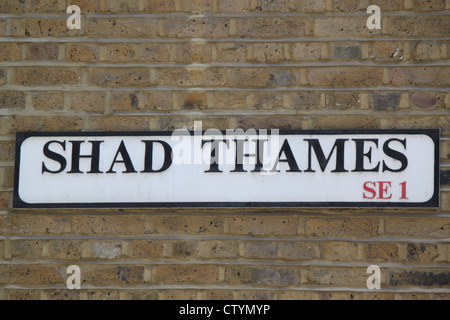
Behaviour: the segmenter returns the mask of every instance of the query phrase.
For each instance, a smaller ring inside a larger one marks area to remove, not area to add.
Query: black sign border
[[[126,137],[139,136],[171,136],[174,131],[142,131],[122,132],[118,131],[112,132],[16,132],[16,150],[14,176],[13,207],[15,209],[128,209],[145,208],[149,209],[170,208],[178,209],[187,208],[298,208],[348,208],[352,209],[363,208],[439,208],[440,182],[440,129],[377,129],[375,130],[279,130],[279,135],[348,135],[353,134],[368,135],[379,134],[383,135],[392,134],[427,135],[432,139],[435,145],[434,192],[432,199],[424,203],[382,202],[267,202],[200,202],[122,203],[58,203],[29,204],[20,199],[18,192],[19,188],[19,173],[21,146],[26,139],[32,137],[53,137],[57,136],[80,137],[109,137],[122,136]],[[220,130],[225,135],[227,130]],[[190,130],[191,135],[196,131]],[[266,129],[254,129],[258,131]]]

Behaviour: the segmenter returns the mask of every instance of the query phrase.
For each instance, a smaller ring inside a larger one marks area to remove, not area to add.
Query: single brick
[[[297,219],[290,217],[284,217],[256,216],[254,217],[227,217],[226,222],[228,233],[232,234],[249,235],[295,235],[297,230]]]
[[[137,111],[139,106],[138,105],[138,94],[134,92],[114,92],[112,95],[112,105],[113,111],[118,112],[126,112]]]
[[[229,36],[230,22],[228,18],[211,18],[195,17],[186,19],[174,18],[166,20],[165,25],[167,35],[171,38],[223,38]]]
[[[421,11],[436,11],[445,10],[446,8],[446,1],[444,0],[412,0],[413,5],[413,9]]]
[[[438,270],[429,271],[413,270],[397,270],[389,272],[389,285],[394,286],[399,286],[406,287],[404,286],[427,287],[448,287],[450,282],[450,274],[448,271]]]
[[[364,67],[329,67],[327,68],[308,68],[306,72],[308,81],[311,86],[351,87],[352,86],[377,86],[381,83],[383,83],[383,70],[378,68]]]
[[[418,243],[408,243],[406,249],[406,258],[408,262],[433,263],[440,256],[438,250],[438,244]]]
[[[130,215],[126,216],[122,215],[116,215],[112,216],[104,215],[97,215],[93,216],[83,215],[76,215],[71,217],[72,232],[75,234],[86,235],[106,235],[110,234],[119,235],[140,235],[144,234],[145,228],[145,217],[138,215]]]
[[[372,43],[371,54],[371,59],[377,62],[396,62],[405,60],[405,56],[406,48],[409,44],[407,42],[389,41],[376,41]]]
[[[271,241],[247,241],[242,244],[243,248],[243,257],[249,259],[276,259],[278,255],[278,243]]]
[[[436,93],[430,92],[420,91],[413,94],[412,93],[410,100],[412,103],[412,105],[421,109],[427,109],[436,108],[434,109],[440,108],[445,109],[445,94],[443,93]]]
[[[33,38],[54,37],[61,38],[59,37],[79,36],[84,34],[83,28],[78,30],[76,29],[71,30],[67,28],[67,19],[55,18],[15,18],[11,20],[11,35],[15,37],[29,37]]]
[[[219,266],[215,265],[206,265],[158,265],[152,268],[152,276],[155,284],[166,285],[199,284],[207,284],[211,285],[218,284],[222,282],[220,278]]]
[[[293,109],[298,110],[312,110],[318,108],[320,108],[320,102],[321,96],[320,92],[312,91],[305,91],[301,92],[293,92],[289,94],[291,100],[292,106]]]
[[[257,62],[262,62],[269,63],[280,62],[285,60],[284,49],[284,45],[280,43],[264,43],[259,44],[253,44],[253,59]]]
[[[28,60],[57,60],[58,58],[59,46],[57,43],[31,43],[29,44],[28,45]]]
[[[13,258],[24,259],[34,259],[41,258],[42,254],[42,241],[36,240],[15,240],[11,242],[11,250]]]
[[[136,61],[139,59],[139,48],[136,44],[122,43],[112,43],[114,44],[100,45],[100,59],[103,61],[121,62]]]
[[[382,24],[383,35],[387,36],[406,37],[442,37],[447,35],[450,27],[450,21],[445,16],[431,15],[418,15],[413,17],[403,16],[402,17],[396,16],[391,16],[383,18],[383,26]]]
[[[247,50],[248,44],[242,43],[215,43],[216,59],[214,59],[218,62],[247,62]]]
[[[209,0],[193,0],[191,1],[180,1],[179,6],[180,4],[180,11],[185,12],[192,14],[211,13],[213,10],[213,2]]]
[[[25,13],[25,1],[7,0],[5,0],[0,3],[0,13],[5,14],[20,14]]]
[[[371,95],[370,104],[372,109],[376,111],[386,111],[390,110],[394,111],[398,110],[400,101],[401,95],[402,94],[394,92],[391,92],[387,93],[374,93]]]
[[[226,69],[222,68],[208,68],[193,67],[184,69],[176,68],[162,68],[158,69],[158,81],[160,85],[165,85],[185,87],[208,86],[208,87],[223,86],[228,83],[228,78]]]
[[[66,58],[68,61],[81,62],[92,62],[99,61],[100,59],[99,46],[96,44],[89,44],[78,43],[74,44],[67,44],[67,51]]]
[[[144,284],[144,273],[145,267],[137,265],[127,265],[123,266],[111,265],[100,265],[90,264],[84,266],[82,270],[82,281],[81,285],[83,288],[83,284],[88,284],[94,286],[118,286],[122,287],[139,286]]]
[[[76,111],[96,112],[101,113],[105,110],[105,104],[106,92],[76,92],[72,94],[72,104],[71,108]]]
[[[219,240],[215,241],[212,240],[208,241],[200,241],[199,244],[200,248],[199,255],[201,258],[214,259],[238,259],[239,255],[238,243],[236,241],[224,240]]]
[[[103,11],[115,13],[139,12],[139,0],[100,0],[100,7]]]
[[[11,141],[12,142],[6,141],[0,141],[0,161],[13,161],[15,158],[15,142]]]
[[[297,82],[297,76],[293,70],[285,69],[253,68],[237,68],[233,70],[233,86],[240,88],[260,88],[262,87],[267,88],[286,87],[295,85]]]
[[[443,218],[421,218],[409,217],[407,218],[393,218],[385,219],[385,234],[390,236],[405,237],[428,238],[440,238],[447,237],[450,231],[450,220]]]
[[[300,37],[305,36],[306,33],[305,28],[305,19],[297,17],[280,18],[276,17],[259,17],[255,18],[251,17],[252,18],[245,18],[236,19],[236,28],[235,35],[246,38],[277,38]]]
[[[395,263],[399,262],[399,246],[394,243],[372,243],[364,246],[364,254],[366,259],[372,262],[390,262]]]
[[[45,86],[68,85],[81,84],[81,76],[82,70],[78,68],[50,67],[17,67],[13,69],[13,73],[11,83],[16,85],[31,86]]]
[[[168,91],[141,91],[138,96],[139,98],[139,103],[142,110],[147,111],[165,111],[173,109],[173,101],[172,92]]]
[[[249,107],[256,109],[267,109],[271,110],[279,108],[286,108],[283,98],[283,93],[277,92],[257,92],[249,94]]]
[[[292,60],[297,61],[316,61],[321,59],[322,57],[322,47],[323,47],[322,43],[318,42],[312,42],[308,43],[296,43],[292,45]]]
[[[332,57],[337,60],[357,60],[361,59],[361,46],[358,44],[332,44]]]
[[[140,56],[139,60],[147,62],[166,62],[170,61],[170,45],[166,44],[156,43],[145,43],[140,45]]]
[[[13,132],[20,131],[44,131],[48,132],[55,131],[81,131],[82,120],[81,118],[72,116],[52,116],[48,117],[40,116],[21,116],[12,116],[10,123],[10,128]]]
[[[59,260],[78,261],[82,259],[82,254],[83,240],[53,240],[48,242],[47,249],[47,253],[49,258],[53,260]]]
[[[123,254],[123,246],[122,241],[118,240],[91,240],[89,243],[89,258],[103,259],[110,260],[122,258]]]
[[[447,46],[447,44],[443,44],[435,42],[421,42],[415,44],[414,59],[417,60],[423,61],[424,60],[438,60],[442,58],[442,50],[443,46]]]
[[[133,18],[90,18],[87,22],[87,29],[86,33],[92,38],[155,38],[159,36],[158,19],[140,18],[137,17]]]
[[[64,234],[66,230],[66,226],[68,221],[68,218],[60,216],[50,215],[31,215],[27,216],[19,215],[15,215],[9,219],[11,219],[9,223],[10,227],[8,233],[14,235],[57,235]]]
[[[247,97],[250,93],[244,92],[216,91],[214,94],[215,99],[215,103],[214,108],[219,109],[227,110],[232,109],[245,109],[247,106]]]
[[[64,106],[64,98],[62,92],[34,92],[32,95],[32,101],[33,107],[37,110],[62,110]]]
[[[146,68],[105,68],[101,67],[99,68],[94,68],[90,69],[90,84],[94,86],[109,87],[144,87],[150,85],[150,71]]]
[[[362,218],[357,217],[353,218],[311,218],[306,221],[306,235],[313,237],[346,237],[366,238],[376,236],[378,231],[379,219],[377,218]]]
[[[144,5],[142,9],[143,12],[153,13],[174,12],[176,8],[175,0],[162,0],[164,1],[158,0],[147,0],[142,4]],[[192,2],[194,1],[189,1]]]
[[[125,247],[123,249],[123,255],[130,259],[147,260],[160,259],[163,255],[163,242],[156,240],[128,240]]]
[[[351,267],[347,268],[342,268],[338,267],[332,268],[317,267],[309,270],[306,273],[305,280],[307,285],[316,285],[332,287],[332,286],[337,287],[341,286],[350,287],[361,287],[361,285],[365,286],[368,276],[366,273],[366,268]]]
[[[218,11],[222,13],[245,13],[250,11],[250,0],[218,0]]]
[[[280,242],[278,245],[278,257],[285,260],[292,261],[304,261],[318,259],[321,257],[320,253],[320,249],[318,244],[311,243],[295,242]]]
[[[322,244],[321,256],[323,260],[330,261],[358,261],[358,244],[354,242],[343,242],[336,241],[332,242],[326,242]]]
[[[381,30],[374,29],[372,30],[368,29],[366,25],[367,23],[367,17],[329,17],[325,18],[318,18],[314,20],[314,37],[338,37],[342,38],[349,37],[369,37],[381,34]]]
[[[233,285],[267,286],[274,287],[299,286],[301,281],[299,268],[293,267],[283,267],[273,266],[271,267],[263,266],[232,265],[226,267],[226,283]]]
[[[199,245],[197,241],[186,240],[183,240],[179,241],[174,241],[172,244],[172,252],[171,257],[177,259],[192,259],[198,256],[199,249]]]
[[[190,91],[186,92],[181,92],[177,94],[177,95],[181,101],[181,109],[186,110],[203,110],[207,109],[208,105],[207,93],[203,91]]]
[[[269,116],[247,117],[243,116],[237,118],[237,127],[244,130],[253,129],[262,129],[260,128],[268,129],[291,130],[298,130],[302,129],[303,122],[300,117],[284,116]]]
[[[450,170],[446,170],[442,169],[440,171],[440,185],[443,186],[450,186]]]
[[[7,61],[18,61],[22,59],[21,46],[17,43],[0,43],[0,62]]]
[[[176,44],[176,61],[182,63],[190,63],[199,62],[197,63],[212,62],[212,48],[210,43],[187,43],[183,44]]]
[[[23,92],[17,91],[0,91],[0,109],[16,109],[14,110],[23,109],[25,106],[25,95]]]
[[[355,110],[360,109],[360,102],[361,100],[359,92],[326,92],[326,104],[327,108],[335,109],[340,110]]]

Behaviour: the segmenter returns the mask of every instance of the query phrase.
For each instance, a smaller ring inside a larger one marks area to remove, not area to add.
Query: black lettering
[[[173,154],[171,146],[167,143],[163,141],[142,141],[146,144],[145,153],[145,167],[143,173],[158,173],[166,171],[172,164],[173,160]],[[153,168],[153,147],[155,143],[161,144],[164,150],[164,160],[163,164],[161,168],[157,170]]]
[[[43,152],[46,157],[59,163],[60,164],[60,168],[59,169],[55,171],[49,170],[46,166],[44,162],[42,162],[42,174],[46,173],[56,174],[60,173],[65,170],[67,163],[65,157],[49,149],[49,146],[54,143],[61,145],[64,151],[65,151],[66,143],[65,141],[61,142],[62,141],[49,141],[44,145]]]
[[[135,170],[128,152],[125,146],[124,141],[121,141],[121,143],[116,154],[110,169],[107,173],[116,173],[113,169],[116,163],[122,163],[125,165],[126,171],[123,172],[126,173],[136,173],[136,170]],[[117,160],[120,153],[122,160]]]
[[[251,172],[262,172],[263,164],[260,156],[263,155],[264,149],[264,142],[269,140],[255,140],[256,146],[256,154],[244,154],[244,144],[246,140],[242,139],[237,139],[233,141],[235,141],[236,145],[236,154],[235,169],[231,172],[235,173],[236,172],[246,172],[243,167],[244,157],[256,157],[256,162],[254,170]]]
[[[205,173],[220,173],[223,172],[219,170],[219,143],[223,142],[224,144],[225,142],[228,147],[228,141],[223,139],[224,140],[213,139],[215,140],[202,140],[202,149],[206,143],[211,143],[211,156],[210,169]]]
[[[322,172],[324,172],[336,148],[336,166],[334,170],[330,172],[349,172],[344,167],[345,143],[348,139],[337,139],[327,158],[326,159],[322,148],[318,139],[305,139],[309,144],[308,169],[304,172],[316,172],[312,168],[312,150],[314,150]]]
[[[91,155],[80,155],[81,145],[85,141],[69,141],[72,145],[72,162],[71,169],[68,173],[72,174],[75,173],[82,173],[80,170],[80,158],[91,158],[91,169],[87,174],[102,173],[99,169],[100,157],[100,144],[105,141],[89,141],[92,145],[92,151]]]
[[[351,171],[354,172],[378,172],[379,170],[380,164],[379,162],[375,168],[369,169],[364,168],[364,158],[366,157],[369,161],[371,164],[372,158],[372,147],[370,147],[369,151],[366,153],[364,153],[364,146],[365,142],[373,142],[378,149],[378,139],[353,139],[354,142],[355,140],[356,146],[356,165],[355,170]]]
[[[387,141],[386,141],[384,145],[383,146],[383,150],[386,155],[392,158],[401,162],[401,168],[399,169],[392,169],[387,166],[384,160],[383,163],[383,172],[387,171],[394,172],[399,172],[403,171],[407,168],[408,164],[408,160],[406,156],[402,153],[398,151],[394,150],[390,148],[389,144],[394,141],[401,143],[405,148],[406,151],[406,139],[402,140],[398,139],[391,139]]]
[[[279,162],[286,162],[289,166],[289,170],[285,172],[302,172],[299,168],[287,139],[286,138],[281,149],[278,157],[274,167],[271,172],[275,172]],[[281,158],[284,153],[286,157],[286,159],[281,159]],[[280,172],[279,169],[278,172]]]

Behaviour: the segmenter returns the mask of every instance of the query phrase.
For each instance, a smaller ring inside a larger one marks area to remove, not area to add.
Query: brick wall
[[[450,299],[450,127],[449,0],[154,0],[2,0],[0,4],[0,299],[385,299]],[[157,210],[13,210],[12,205],[15,135],[19,131],[127,131],[170,130],[193,127],[194,121],[203,121],[203,128],[352,129],[441,128],[441,204],[439,209],[359,209]],[[366,268],[373,263],[379,265],[382,273],[382,290],[372,292],[366,288]],[[67,30],[65,9],[71,4],[80,5],[82,12],[81,30]],[[66,290],[67,267],[73,263],[81,267],[82,290]],[[382,30],[369,30],[366,26],[368,5],[379,5],[382,12]]]

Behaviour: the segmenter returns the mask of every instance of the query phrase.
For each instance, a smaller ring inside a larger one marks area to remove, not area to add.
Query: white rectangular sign
[[[178,130],[173,132],[103,133],[17,133],[17,142],[14,203],[15,208],[168,207],[437,207],[439,203],[439,130],[319,131],[236,130],[218,131],[196,131]]]

